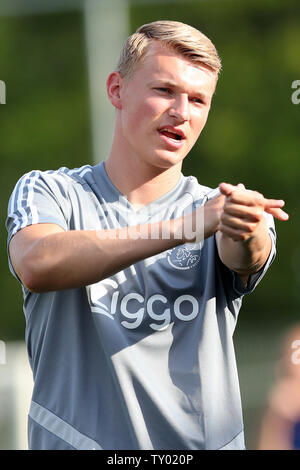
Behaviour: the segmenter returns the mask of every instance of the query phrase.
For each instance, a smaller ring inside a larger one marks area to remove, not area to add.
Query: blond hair
[[[181,22],[173,21],[162,20],[143,25],[137,29],[135,33],[128,37],[121,52],[116,71],[126,78],[130,78],[137,65],[141,62],[153,41],[159,41],[164,45],[173,49],[189,60],[194,64],[205,65],[218,75],[221,69],[221,60],[215,47],[211,40],[196,28]]]

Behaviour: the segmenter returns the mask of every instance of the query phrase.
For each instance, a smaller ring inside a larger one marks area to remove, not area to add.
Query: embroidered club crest
[[[201,251],[202,243],[195,243],[193,244],[185,244],[181,246],[173,248],[173,249],[168,251],[167,259],[170,265],[175,268],[181,270],[185,270],[190,269],[194,267],[199,263],[201,255]]]

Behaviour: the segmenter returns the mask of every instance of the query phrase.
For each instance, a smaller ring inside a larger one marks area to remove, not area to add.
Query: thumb
[[[237,186],[231,185],[233,184],[225,183],[221,183],[219,186],[219,188],[222,194],[226,196],[228,196],[235,190],[239,187],[239,185]]]

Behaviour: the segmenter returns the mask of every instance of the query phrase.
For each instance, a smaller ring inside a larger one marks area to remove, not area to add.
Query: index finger
[[[264,196],[260,193],[259,192],[250,190],[237,188],[228,196],[230,202],[247,206],[254,206],[258,205],[260,206],[264,206],[264,202],[265,200]]]
[[[270,208],[280,208],[284,206],[285,205],[285,201],[284,200],[268,199],[264,198],[264,203],[265,209]]]

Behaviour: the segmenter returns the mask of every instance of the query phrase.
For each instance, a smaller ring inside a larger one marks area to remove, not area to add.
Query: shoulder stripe
[[[81,176],[90,171],[92,171],[92,169],[90,165],[83,165],[82,167],[71,169],[64,167],[59,168],[58,172],[60,172],[69,175],[77,174],[77,175]]]
[[[40,173],[39,171],[34,171],[27,174],[22,177],[17,184],[12,194],[10,202],[8,211],[8,215],[12,217],[14,221],[15,225],[12,234],[14,234],[20,229],[28,225],[28,222],[31,218],[31,222],[35,224],[38,219],[37,210],[33,203],[33,194],[34,196],[33,187],[35,182]]]
[[[29,182],[28,186],[27,187],[27,206],[29,207],[31,214],[31,223],[34,224],[38,222],[38,215],[36,206],[33,204],[33,200],[34,194],[33,187],[36,180],[39,175],[39,172],[34,172],[34,175]],[[27,220],[24,220],[23,224],[20,226],[22,227],[26,226],[28,221],[28,214],[27,216]]]
[[[92,171],[93,170],[89,167],[87,168],[86,168],[78,175],[81,177],[82,177],[87,173]]]
[[[71,175],[76,174],[78,175],[76,176],[82,177],[87,173],[92,171],[91,167],[89,165],[85,165],[81,167],[76,169],[71,170],[70,169],[68,173]]]

